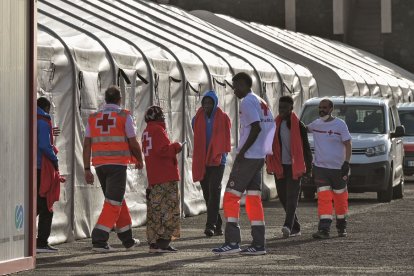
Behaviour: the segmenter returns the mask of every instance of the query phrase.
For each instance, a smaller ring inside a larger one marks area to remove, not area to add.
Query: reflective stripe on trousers
[[[224,194],[223,203],[224,215],[226,219],[229,218],[239,218],[240,210],[240,205],[241,193],[237,191],[230,189],[226,189],[226,190]]]

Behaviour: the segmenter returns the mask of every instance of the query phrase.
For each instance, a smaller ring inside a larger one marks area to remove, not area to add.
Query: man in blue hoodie
[[[209,91],[204,94],[201,105],[192,121],[194,133],[194,143],[192,173],[194,182],[200,181],[204,197],[207,207],[207,218],[206,227],[204,232],[207,237],[215,235],[223,235],[222,226],[222,220],[219,211],[221,195],[221,184],[228,153],[231,149],[231,125],[230,118],[218,106],[218,99],[215,91]]]
[[[37,253],[49,253],[56,252],[59,250],[53,247],[48,244],[48,239],[50,235],[53,215],[53,212],[49,211],[46,198],[39,195],[41,181],[42,155],[51,160],[56,170],[58,170],[58,159],[54,151],[54,147],[51,143],[52,128],[51,127],[51,118],[49,114],[51,106],[50,101],[44,97],[40,97],[37,101],[37,175],[37,189],[38,193],[37,198],[37,215],[39,216],[38,227],[37,245],[36,249]]]

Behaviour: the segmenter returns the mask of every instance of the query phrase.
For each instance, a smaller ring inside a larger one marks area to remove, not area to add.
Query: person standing
[[[226,220],[225,235],[225,242],[222,246],[211,250],[216,254],[225,254],[240,253],[248,255],[261,255],[266,254],[265,243],[265,224],[263,208],[261,198],[261,171],[264,164],[265,155],[272,153],[272,143],[275,131],[275,124],[273,116],[265,101],[261,98],[253,93],[251,89],[252,85],[252,78],[247,74],[242,72],[237,74],[233,77],[233,87],[235,95],[241,100],[239,112],[240,118],[240,139],[236,158],[232,168],[223,199],[224,215]],[[241,198],[244,192],[246,192],[246,199],[245,206],[247,214],[251,224],[251,231],[253,239],[251,246],[242,250],[240,248],[241,236],[239,223],[240,203]]]
[[[37,215],[39,216],[38,225],[38,231],[36,247],[36,253],[50,253],[57,252],[58,249],[48,244],[48,241],[51,231],[53,212],[48,203],[47,196],[43,192],[44,183],[42,183],[42,173],[45,174],[47,167],[47,163],[51,164],[51,170],[58,172],[59,170],[57,151],[56,147],[53,144],[52,124],[50,114],[51,103],[46,97],[41,97],[37,99]]]
[[[221,194],[221,184],[227,158],[227,153],[231,151],[231,125],[230,118],[218,106],[218,98],[215,91],[209,91],[204,94],[201,105],[192,121],[194,133],[194,145],[192,169],[193,182],[201,181],[200,182],[207,207],[207,220],[204,234],[209,237],[215,235],[223,235],[222,226],[222,220],[219,213]]]
[[[336,226],[339,237],[346,237],[347,233],[346,229],[347,225],[346,219],[348,211],[348,197],[347,184],[350,172],[350,166],[349,164],[352,152],[351,136],[346,123],[342,120],[332,116],[334,105],[332,101],[328,99],[323,99],[319,104],[319,113],[320,117],[307,126],[308,130],[313,133],[315,152],[313,171],[314,180],[318,190],[318,210],[319,220],[318,231],[312,235],[316,239],[323,239],[330,238],[330,228],[333,218],[333,210],[332,201],[334,204],[336,219]]]
[[[139,244],[139,240],[132,237],[131,219],[128,207],[124,198],[126,186],[127,169],[127,165],[131,163],[135,164],[137,169],[142,169],[143,165],[142,154],[140,146],[136,138],[136,134],[135,124],[129,111],[120,108],[121,98],[121,94],[119,88],[115,86],[110,86],[105,92],[105,104],[103,109],[90,115],[86,129],[84,141],[83,156],[85,179],[88,184],[93,184],[94,180],[94,176],[91,171],[90,163],[92,154],[92,162],[102,188],[105,199],[102,211],[92,232],[92,250],[98,252],[108,252],[114,249],[108,244],[109,234],[114,227],[120,240],[127,250],[131,250]]]
[[[266,161],[268,173],[274,174],[278,196],[281,203],[286,213],[285,220],[282,230],[284,238],[299,236],[301,235],[300,226],[296,212],[298,201],[300,194],[300,183],[301,179],[304,174],[310,175],[312,164],[312,153],[309,144],[306,126],[301,122],[293,111],[293,98],[290,96],[282,96],[279,100],[279,114],[276,118],[276,133],[273,142],[273,155],[268,155]]]
[[[163,111],[160,106],[150,106],[146,112],[145,117],[145,121],[147,125],[142,135],[142,142],[146,165],[147,176],[149,185],[146,191],[147,199],[147,237],[150,253],[176,253],[178,250],[171,246],[171,241],[180,237],[180,195],[178,185],[180,178],[176,155],[182,151],[182,143],[176,142],[172,143],[169,139],[166,129],[165,118]]]

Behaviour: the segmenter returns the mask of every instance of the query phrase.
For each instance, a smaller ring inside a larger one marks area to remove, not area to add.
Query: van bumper
[[[403,163],[403,167],[404,175],[409,176],[414,175],[414,152],[407,152],[406,150]]]
[[[350,164],[351,170],[351,174],[350,179],[348,183],[348,192],[374,192],[383,191],[387,189],[388,182],[390,174],[390,163],[387,161],[378,162],[366,164]],[[316,190],[316,186],[313,181],[309,181],[311,182],[302,183],[302,189],[312,189]]]
[[[348,184],[348,190],[351,192],[374,192],[383,191],[387,189],[391,169],[389,161],[381,161],[383,162],[378,162],[366,164],[351,164],[351,173],[350,180]]]

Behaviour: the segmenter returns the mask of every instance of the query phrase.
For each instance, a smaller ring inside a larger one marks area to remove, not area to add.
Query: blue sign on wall
[[[19,230],[23,228],[24,216],[24,210],[22,205],[16,205],[15,210],[15,225],[17,230]]]

